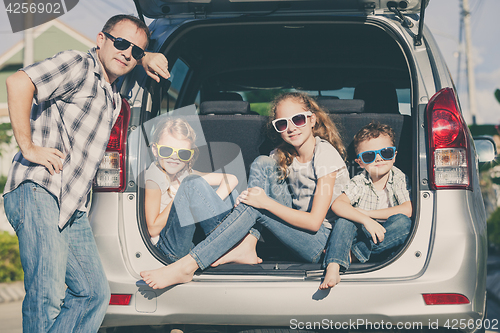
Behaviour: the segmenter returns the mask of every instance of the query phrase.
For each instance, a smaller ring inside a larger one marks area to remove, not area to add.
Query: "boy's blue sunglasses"
[[[377,154],[379,154],[383,160],[390,160],[394,158],[396,150],[396,147],[386,147],[378,150],[375,150],[365,151],[358,154],[357,157],[361,159],[363,163],[368,164],[372,163],[375,161]]]

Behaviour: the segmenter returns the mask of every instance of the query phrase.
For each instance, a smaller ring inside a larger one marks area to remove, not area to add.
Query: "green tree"
[[[498,208],[497,208],[493,214],[491,214],[487,221],[487,228],[488,240],[490,244],[495,246],[496,248],[500,247],[500,207]]]
[[[494,211],[489,217],[487,221],[487,226],[488,240],[490,245],[494,245],[496,248],[500,248],[500,207],[497,207]],[[487,169],[489,169],[495,166],[499,165],[498,159],[487,166],[486,170],[484,170],[481,174],[481,189],[483,197],[488,197],[489,192],[491,192],[491,183],[500,183],[498,178],[493,179],[490,177],[491,175]],[[500,104],[500,89],[496,89],[494,93],[496,99]],[[484,133],[488,135],[494,135],[491,133]],[[489,129],[492,131],[494,129]]]
[[[15,235],[11,235],[5,231],[0,233],[0,258],[3,258],[0,262],[0,282],[7,282],[18,281],[23,279],[23,272],[20,259],[18,240]]]
[[[0,124],[0,143],[3,143],[10,144],[12,140],[12,128],[11,123],[4,123]],[[1,150],[0,153],[1,155]]]
[[[0,282],[5,282],[18,281],[23,279],[23,272],[20,259],[18,240],[15,235],[11,235],[5,231],[0,231]],[[9,145],[12,141],[12,128],[10,123],[2,123],[0,126],[0,157],[5,151],[5,146]],[[8,177],[2,175],[0,178],[0,190],[2,193]]]
[[[11,123],[4,123],[0,124],[0,157],[5,152],[4,150],[5,146],[9,145],[12,141],[12,128]],[[7,180],[7,177],[6,177],[2,175],[0,177],[0,190],[2,193]]]

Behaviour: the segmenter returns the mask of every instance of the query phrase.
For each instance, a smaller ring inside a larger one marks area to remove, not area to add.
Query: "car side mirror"
[[[478,162],[481,163],[491,162],[495,159],[497,155],[497,151],[495,142],[493,138],[489,136],[480,136],[478,137],[474,137],[474,143],[476,148],[476,152],[478,156]]]

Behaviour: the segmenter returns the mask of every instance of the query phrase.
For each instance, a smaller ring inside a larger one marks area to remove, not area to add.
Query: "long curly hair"
[[[293,163],[293,158],[297,156],[297,152],[293,146],[287,143],[282,139],[280,134],[275,131],[272,125],[272,120],[276,119],[276,110],[280,103],[290,99],[295,102],[303,105],[304,111],[312,111],[316,116],[317,120],[312,132],[314,136],[318,136],[327,141],[336,149],[345,161],[347,153],[336,126],[325,111],[322,109],[312,97],[304,93],[298,92],[291,92],[282,94],[275,98],[271,104],[270,115],[270,119],[268,126],[270,133],[272,139],[278,142],[276,152],[280,174],[280,179],[285,179],[288,175],[288,167]]]

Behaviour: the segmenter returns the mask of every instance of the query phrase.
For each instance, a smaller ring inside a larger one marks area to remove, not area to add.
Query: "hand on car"
[[[33,163],[43,165],[44,165],[52,176],[54,173],[58,173],[62,170],[63,166],[63,162],[65,155],[60,151],[54,148],[43,147],[32,144],[29,147],[22,150],[23,157],[27,160]]]
[[[148,76],[149,76],[159,83],[160,81],[160,76],[167,80],[170,76],[168,69],[168,61],[165,56],[161,53],[154,53],[146,52],[144,56],[141,60],[141,64]]]

